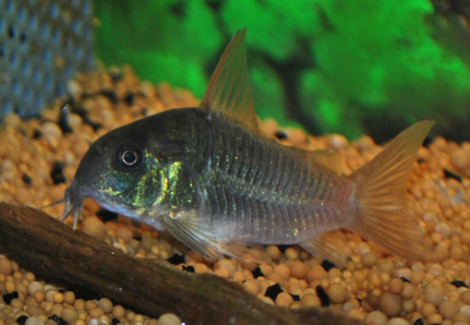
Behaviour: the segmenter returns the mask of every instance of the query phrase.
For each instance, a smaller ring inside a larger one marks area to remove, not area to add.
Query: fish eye
[[[142,151],[138,148],[134,146],[128,145],[123,147],[122,147],[118,150],[117,155],[117,159],[121,166],[127,168],[134,168],[140,166],[141,163],[143,159]]]

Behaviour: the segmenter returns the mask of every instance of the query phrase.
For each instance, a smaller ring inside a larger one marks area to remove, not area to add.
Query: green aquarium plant
[[[367,132],[379,140],[387,139],[405,126],[422,119],[438,119],[437,132],[452,137],[458,133],[465,136],[464,130],[458,131],[459,122],[468,120],[470,99],[469,45],[460,45],[460,38],[447,30],[454,26],[436,13],[431,0],[417,0],[404,2],[367,0],[358,1],[332,0],[300,0],[293,2],[270,0],[259,1],[247,0],[147,0],[113,2],[95,1],[95,13],[99,21],[96,31],[96,54],[107,65],[129,63],[140,77],[156,82],[166,80],[176,87],[188,88],[201,98],[218,56],[232,35],[241,27],[247,27],[248,58],[257,111],[261,118],[274,117],[281,125],[297,124],[314,133],[337,132],[353,138]],[[451,27],[442,28],[443,22]]]

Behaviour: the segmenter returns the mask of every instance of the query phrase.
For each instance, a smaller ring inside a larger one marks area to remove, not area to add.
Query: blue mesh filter
[[[67,82],[78,71],[89,71],[94,67],[91,0],[56,0],[52,1],[32,0],[0,0],[0,121],[7,113],[14,112],[25,118],[39,115],[40,108],[52,103],[53,99],[64,94]]]

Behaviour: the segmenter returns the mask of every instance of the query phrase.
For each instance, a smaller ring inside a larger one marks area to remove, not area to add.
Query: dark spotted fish
[[[417,220],[406,213],[405,187],[418,150],[434,123],[430,121],[419,122],[402,132],[393,140],[371,161],[350,175],[342,176],[320,163],[322,153],[288,147],[260,135],[258,128],[247,71],[244,41],[245,29],[237,33],[228,45],[219,62],[200,106],[191,108],[169,110],[137,121],[114,130],[104,135],[91,146],[81,162],[70,186],[66,189],[63,221],[72,213],[75,226],[80,215],[84,198],[91,197],[107,209],[136,219],[159,230],[166,230],[187,246],[209,257],[216,257],[221,253],[241,258],[244,244],[298,244],[313,254],[339,262],[334,245],[323,235],[333,230],[347,228],[399,255],[412,259],[421,259],[426,252]]]

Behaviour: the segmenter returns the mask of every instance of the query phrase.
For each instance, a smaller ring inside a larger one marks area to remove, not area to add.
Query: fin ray
[[[339,249],[338,241],[341,241],[336,238],[340,231],[337,230],[332,231],[320,234],[309,240],[300,244],[301,247],[312,254],[315,257],[321,259],[326,259],[330,261],[335,264],[338,268],[342,268],[346,265],[347,259],[346,255]]]
[[[298,156],[302,159],[306,161],[310,164],[317,164],[322,166],[339,174],[341,170],[341,162],[339,154],[335,151],[330,149],[323,149],[309,150],[288,146],[284,146],[292,151]]]
[[[246,48],[244,43],[244,39],[246,34],[246,29],[242,29],[237,32],[227,46],[224,51],[211,78],[205,94],[200,106],[203,110],[220,113],[232,121],[237,122],[247,128],[254,133],[258,133],[258,125],[256,117],[248,71],[246,60]]]
[[[209,258],[217,259],[220,255],[215,234],[212,228],[198,216],[195,211],[188,210],[179,212],[174,216],[165,216],[158,218],[158,222],[177,239],[186,246],[196,251]]]
[[[402,132],[394,139],[373,159],[361,168],[347,177],[356,183],[355,203],[357,207],[354,224],[348,228],[360,234],[363,238],[370,240],[403,257],[413,260],[425,260],[430,258],[430,246],[419,226],[418,219],[410,215],[406,208],[406,187],[417,152],[425,138],[435,122],[431,121],[423,121],[415,124]]]

